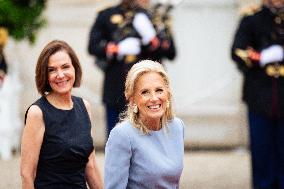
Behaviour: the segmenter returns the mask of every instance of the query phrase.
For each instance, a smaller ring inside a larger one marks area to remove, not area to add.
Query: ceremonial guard
[[[107,8],[99,12],[91,29],[88,47],[88,51],[90,54],[95,56],[95,62],[98,67],[102,69],[104,73],[103,96],[103,101],[106,111],[106,122],[107,138],[110,131],[119,120],[119,114],[125,110],[126,103],[124,95],[124,88],[126,76],[127,73],[134,64],[143,59],[161,60],[164,58],[173,59],[176,53],[174,43],[169,29],[165,27],[158,29],[158,25],[153,23],[152,17],[148,9],[149,5],[149,0],[122,0],[119,4],[109,8]],[[162,21],[169,20],[165,17]]]
[[[284,44],[284,0],[266,0],[262,5],[257,8],[252,8],[241,20],[237,29],[231,50],[232,58],[236,63],[244,77],[243,84],[243,99],[247,106],[250,137],[250,148],[251,152],[253,189],[284,189],[284,60],[284,52],[283,48]]]

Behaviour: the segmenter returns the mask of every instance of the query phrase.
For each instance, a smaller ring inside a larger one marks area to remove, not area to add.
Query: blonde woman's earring
[[[171,102],[167,101],[166,106],[168,109],[170,107],[170,103]]]
[[[135,103],[133,106],[133,111],[136,115],[138,112],[138,107]]]

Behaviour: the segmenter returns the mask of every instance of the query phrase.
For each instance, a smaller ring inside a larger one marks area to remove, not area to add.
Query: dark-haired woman
[[[23,132],[21,148],[21,165],[22,189],[80,189],[87,189],[87,183],[90,189],[102,188],[102,181],[95,159],[95,153],[91,133],[90,104],[85,100],[79,97],[73,96],[71,93],[73,87],[79,87],[82,74],[80,63],[75,53],[72,49],[66,42],[56,40],[47,44],[41,53],[38,59],[36,69],[36,84],[38,91],[42,96],[30,106],[26,113],[25,122],[25,127]]]

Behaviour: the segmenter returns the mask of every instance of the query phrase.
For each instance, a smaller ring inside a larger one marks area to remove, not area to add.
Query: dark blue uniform
[[[258,52],[272,45],[284,45],[284,21],[279,14],[273,13],[268,7],[261,7],[258,11],[251,15],[247,15],[242,18],[236,32],[232,47],[232,57],[244,77],[243,90],[243,99],[248,108],[248,113],[250,133],[250,142],[252,165],[253,185],[254,189],[284,189],[284,64],[283,60],[279,62],[273,62],[262,67],[257,60],[251,59],[248,55],[249,49],[253,49]]]
[[[153,49],[151,44],[145,45],[141,45],[141,53],[137,55],[126,56],[122,58],[116,56],[108,57],[106,53],[106,47],[109,42],[118,43],[122,40],[128,37],[133,37],[141,39],[141,37],[137,31],[133,28],[132,22],[136,13],[141,12],[145,13],[150,18],[151,17],[145,9],[140,8],[132,9],[128,9],[119,4],[119,5],[102,10],[98,14],[95,22],[91,29],[88,47],[88,52],[92,55],[94,55],[100,66],[103,67],[104,73],[103,96],[103,102],[106,108],[107,136],[108,137],[110,131],[115,125],[118,122],[119,114],[125,110],[126,103],[124,95],[125,83],[126,76],[133,64],[143,59],[149,59],[158,61],[164,58],[173,59],[175,56],[175,46],[172,38],[165,38],[165,40],[170,40],[169,48],[163,49],[160,47]],[[161,42],[164,38],[158,36]]]

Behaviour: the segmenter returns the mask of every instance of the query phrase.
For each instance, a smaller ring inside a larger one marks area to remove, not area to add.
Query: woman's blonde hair
[[[174,116],[173,114],[172,107],[172,91],[171,93],[169,78],[165,70],[161,64],[157,62],[150,60],[143,60],[132,66],[132,67],[128,73],[127,76],[125,86],[125,96],[128,103],[126,111],[122,114],[121,118],[122,122],[124,120],[129,120],[133,125],[133,126],[137,128],[145,134],[148,134],[150,130],[143,124],[141,120],[138,119],[138,114],[140,113],[135,113],[134,110],[133,104],[131,104],[130,99],[134,95],[136,84],[138,80],[142,75],[150,72],[154,72],[160,74],[163,79],[167,89],[169,99],[168,100],[168,104],[164,115],[162,116],[161,121],[161,126],[162,128],[166,126],[168,121],[172,120]]]

